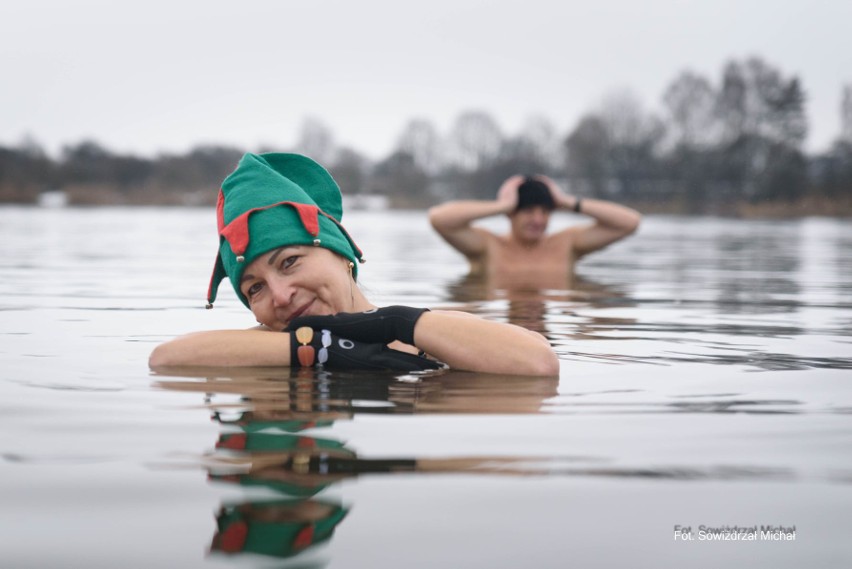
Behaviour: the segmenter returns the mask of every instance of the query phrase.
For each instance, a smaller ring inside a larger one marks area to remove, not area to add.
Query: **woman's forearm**
[[[197,332],[176,338],[157,347],[148,358],[150,368],[173,366],[211,366],[234,367],[257,366],[290,366],[290,334],[260,329],[247,330],[225,330]]]
[[[462,312],[436,310],[422,314],[415,329],[415,342],[417,347],[447,364],[454,369],[482,372],[523,375],[554,376],[559,374],[559,362],[552,348],[541,335],[517,326],[485,320]]]

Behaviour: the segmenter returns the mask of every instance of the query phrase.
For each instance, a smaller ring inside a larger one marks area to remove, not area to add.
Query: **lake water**
[[[146,360],[156,343],[190,331],[255,325],[225,282],[215,310],[203,308],[216,243],[213,211],[185,209],[52,209],[0,208],[0,363],[0,559],[6,568],[305,567],[725,567],[852,567],[852,254],[852,224],[840,220],[744,221],[703,218],[647,217],[639,234],[579,264],[579,280],[566,290],[499,291],[464,282],[465,262],[430,231],[423,212],[351,212],[344,221],[368,258],[360,278],[375,303],[463,308],[493,319],[516,322],[545,333],[561,357],[560,378],[542,379],[455,373],[427,377],[368,374],[291,374],[289,369],[190,370],[180,375],[154,375]],[[713,541],[699,539],[700,528],[795,526],[795,540]],[[691,528],[692,541],[675,539],[675,527]]]

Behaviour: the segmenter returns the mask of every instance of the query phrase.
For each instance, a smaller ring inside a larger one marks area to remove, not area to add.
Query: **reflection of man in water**
[[[468,200],[447,202],[431,209],[429,213],[431,224],[447,242],[467,257],[472,275],[481,275],[494,285],[509,288],[534,285],[538,288],[564,288],[573,274],[574,265],[581,257],[605,247],[633,233],[638,227],[641,217],[635,210],[607,201],[581,198],[564,194],[554,181],[544,176],[525,177],[516,175],[503,182],[495,201]],[[589,216],[594,220],[593,224],[570,227],[554,233],[546,233],[553,210],[566,210]],[[498,235],[472,224],[475,220],[504,213],[509,217],[511,229],[508,235]]]

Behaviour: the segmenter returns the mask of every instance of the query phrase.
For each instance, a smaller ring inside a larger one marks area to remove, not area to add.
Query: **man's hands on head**
[[[505,180],[499,189],[497,195],[497,201],[505,206],[506,214],[514,211],[517,206],[518,200],[518,190],[520,186],[524,181],[524,177],[520,175],[516,175]]]
[[[576,197],[565,193],[554,180],[544,175],[537,175],[533,178],[545,184],[550,192],[555,204],[558,209],[573,209],[576,203],[577,199]]]

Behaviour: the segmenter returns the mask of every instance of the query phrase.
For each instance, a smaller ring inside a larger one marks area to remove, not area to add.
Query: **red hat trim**
[[[294,549],[303,549],[311,545],[313,541],[315,530],[313,525],[308,525],[300,530],[295,537],[293,543]]]
[[[218,540],[218,544],[222,551],[229,553],[236,553],[243,550],[248,534],[248,526],[245,521],[240,520],[232,523],[217,536]]]
[[[310,235],[317,237],[319,233],[319,227],[318,216],[319,208],[314,205],[303,204],[295,202],[284,201],[262,207],[250,209],[233,220],[218,232],[226,239],[235,255],[242,255],[247,249],[249,242],[248,222],[251,214],[282,205],[289,205],[296,210],[304,227]]]

